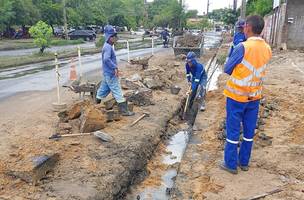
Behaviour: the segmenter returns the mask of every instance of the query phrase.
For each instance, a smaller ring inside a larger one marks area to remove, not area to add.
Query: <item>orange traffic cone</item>
[[[73,81],[77,80],[77,76],[76,67],[75,63],[74,58],[72,58],[70,68],[70,80]]]

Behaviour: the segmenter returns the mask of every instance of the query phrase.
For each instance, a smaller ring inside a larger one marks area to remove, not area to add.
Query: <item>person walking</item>
[[[244,27],[244,32],[248,40],[236,46],[230,57],[225,65],[224,70],[230,77],[226,84],[224,94],[226,97],[226,122],[227,134],[226,143],[224,151],[224,160],[220,165],[221,168],[233,174],[237,174],[237,165],[242,170],[247,172],[253,143],[254,132],[258,116],[260,99],[262,98],[262,86],[265,75],[266,64],[270,61],[272,54],[270,46],[260,37],[260,35],[264,27],[264,21],[262,17],[257,15],[246,17],[246,21]],[[243,129],[243,139],[238,153],[238,147],[240,134],[241,122]]]
[[[123,95],[121,87],[119,80],[119,71],[117,66],[117,62],[115,52],[113,46],[118,40],[117,33],[111,24],[104,27],[105,41],[102,51],[102,59],[103,79],[101,85],[97,91],[96,98],[96,103],[100,103],[105,98],[112,92],[113,96],[118,104],[119,109],[120,113],[124,116],[131,116],[135,114],[129,111],[127,102]]]

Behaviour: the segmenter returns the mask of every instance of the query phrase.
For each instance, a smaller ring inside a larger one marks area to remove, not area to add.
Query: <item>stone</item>
[[[155,75],[157,76],[152,77],[154,78],[150,77],[144,78],[143,82],[146,87],[150,89],[161,89],[164,85],[163,81],[161,80],[159,76]]]
[[[132,76],[130,79],[132,81],[141,81],[142,79],[142,77],[137,73],[133,75]]]
[[[121,87],[124,89],[132,90],[136,90],[142,87],[142,85],[133,81],[132,81],[128,79],[123,78],[120,82],[121,82]]]
[[[170,89],[171,93],[175,95],[178,95],[179,91],[180,93],[181,88],[175,85],[173,86],[171,86]]]
[[[47,173],[53,170],[55,166],[59,159],[59,154],[57,153],[52,153],[54,154],[46,155],[41,155],[37,156],[27,159],[19,164],[20,165],[17,164],[14,169],[8,171],[7,174],[21,179],[29,183],[36,185],[39,181],[45,177]]]
[[[101,129],[105,128],[106,120],[107,120],[105,115],[101,111],[97,109],[93,106],[91,106],[82,111],[82,113],[80,119],[80,132],[83,133],[93,132]]]
[[[111,110],[117,103],[116,100],[112,97],[107,97],[103,102],[105,106],[106,111],[107,110]]]
[[[134,105],[141,106],[153,105],[152,98],[153,100],[153,94],[151,89],[145,88],[143,88],[138,90],[126,93],[125,96],[127,100],[128,101],[133,103]]]
[[[162,70],[162,69],[158,67],[153,67],[155,68],[151,68],[144,70],[143,76],[144,75],[146,77],[155,76],[159,74],[164,72],[164,70]]]
[[[180,65],[180,63],[178,62],[174,62],[174,67],[179,67]]]
[[[58,126],[59,129],[62,130],[71,130],[72,128],[72,126],[68,123],[59,123]]]
[[[72,120],[80,117],[82,109],[90,104],[90,102],[88,101],[79,101],[81,102],[77,102],[71,106],[70,107],[67,111],[68,120]]]
[[[67,110],[65,110],[60,112],[59,112],[57,116],[59,117],[59,122],[65,123],[68,122],[68,117]]]
[[[259,131],[264,131],[265,130],[265,126],[264,125],[260,125],[258,128]]]

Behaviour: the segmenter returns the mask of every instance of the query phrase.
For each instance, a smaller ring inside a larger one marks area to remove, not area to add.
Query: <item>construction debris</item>
[[[154,104],[152,100],[153,98],[153,94],[151,89],[145,88],[143,88],[138,90],[126,93],[125,96],[127,99],[127,101],[131,102],[135,105],[140,106],[145,106],[152,105]]]
[[[97,109],[92,105],[82,111],[82,113],[80,117],[80,132],[83,133],[93,132],[101,129],[105,128],[106,121],[106,117],[103,113],[103,112]]]
[[[39,181],[45,177],[48,172],[52,171],[59,159],[59,154],[55,153],[54,154],[46,155],[41,155],[37,156],[27,159],[24,161],[20,161],[21,164],[14,167],[16,168],[13,169],[8,171],[7,174],[13,176],[17,177],[25,181],[34,185],[36,185]]]
[[[199,44],[200,46],[202,40],[202,36],[198,36],[190,34],[186,34],[183,36],[178,37],[176,45],[176,47],[199,47]]]

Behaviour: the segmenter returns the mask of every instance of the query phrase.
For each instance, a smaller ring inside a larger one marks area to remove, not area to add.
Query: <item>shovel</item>
[[[96,132],[87,133],[71,134],[65,134],[61,135],[57,134],[57,133],[49,137],[49,139],[57,139],[67,137],[71,137],[84,136],[93,135],[99,139],[106,142],[109,142],[113,140],[113,137],[108,134],[105,133],[100,131],[94,131]]]
[[[189,100],[191,95],[190,90],[191,92],[191,86],[189,86],[187,97],[183,112],[182,119],[185,119],[186,115],[187,107],[188,109]]]

